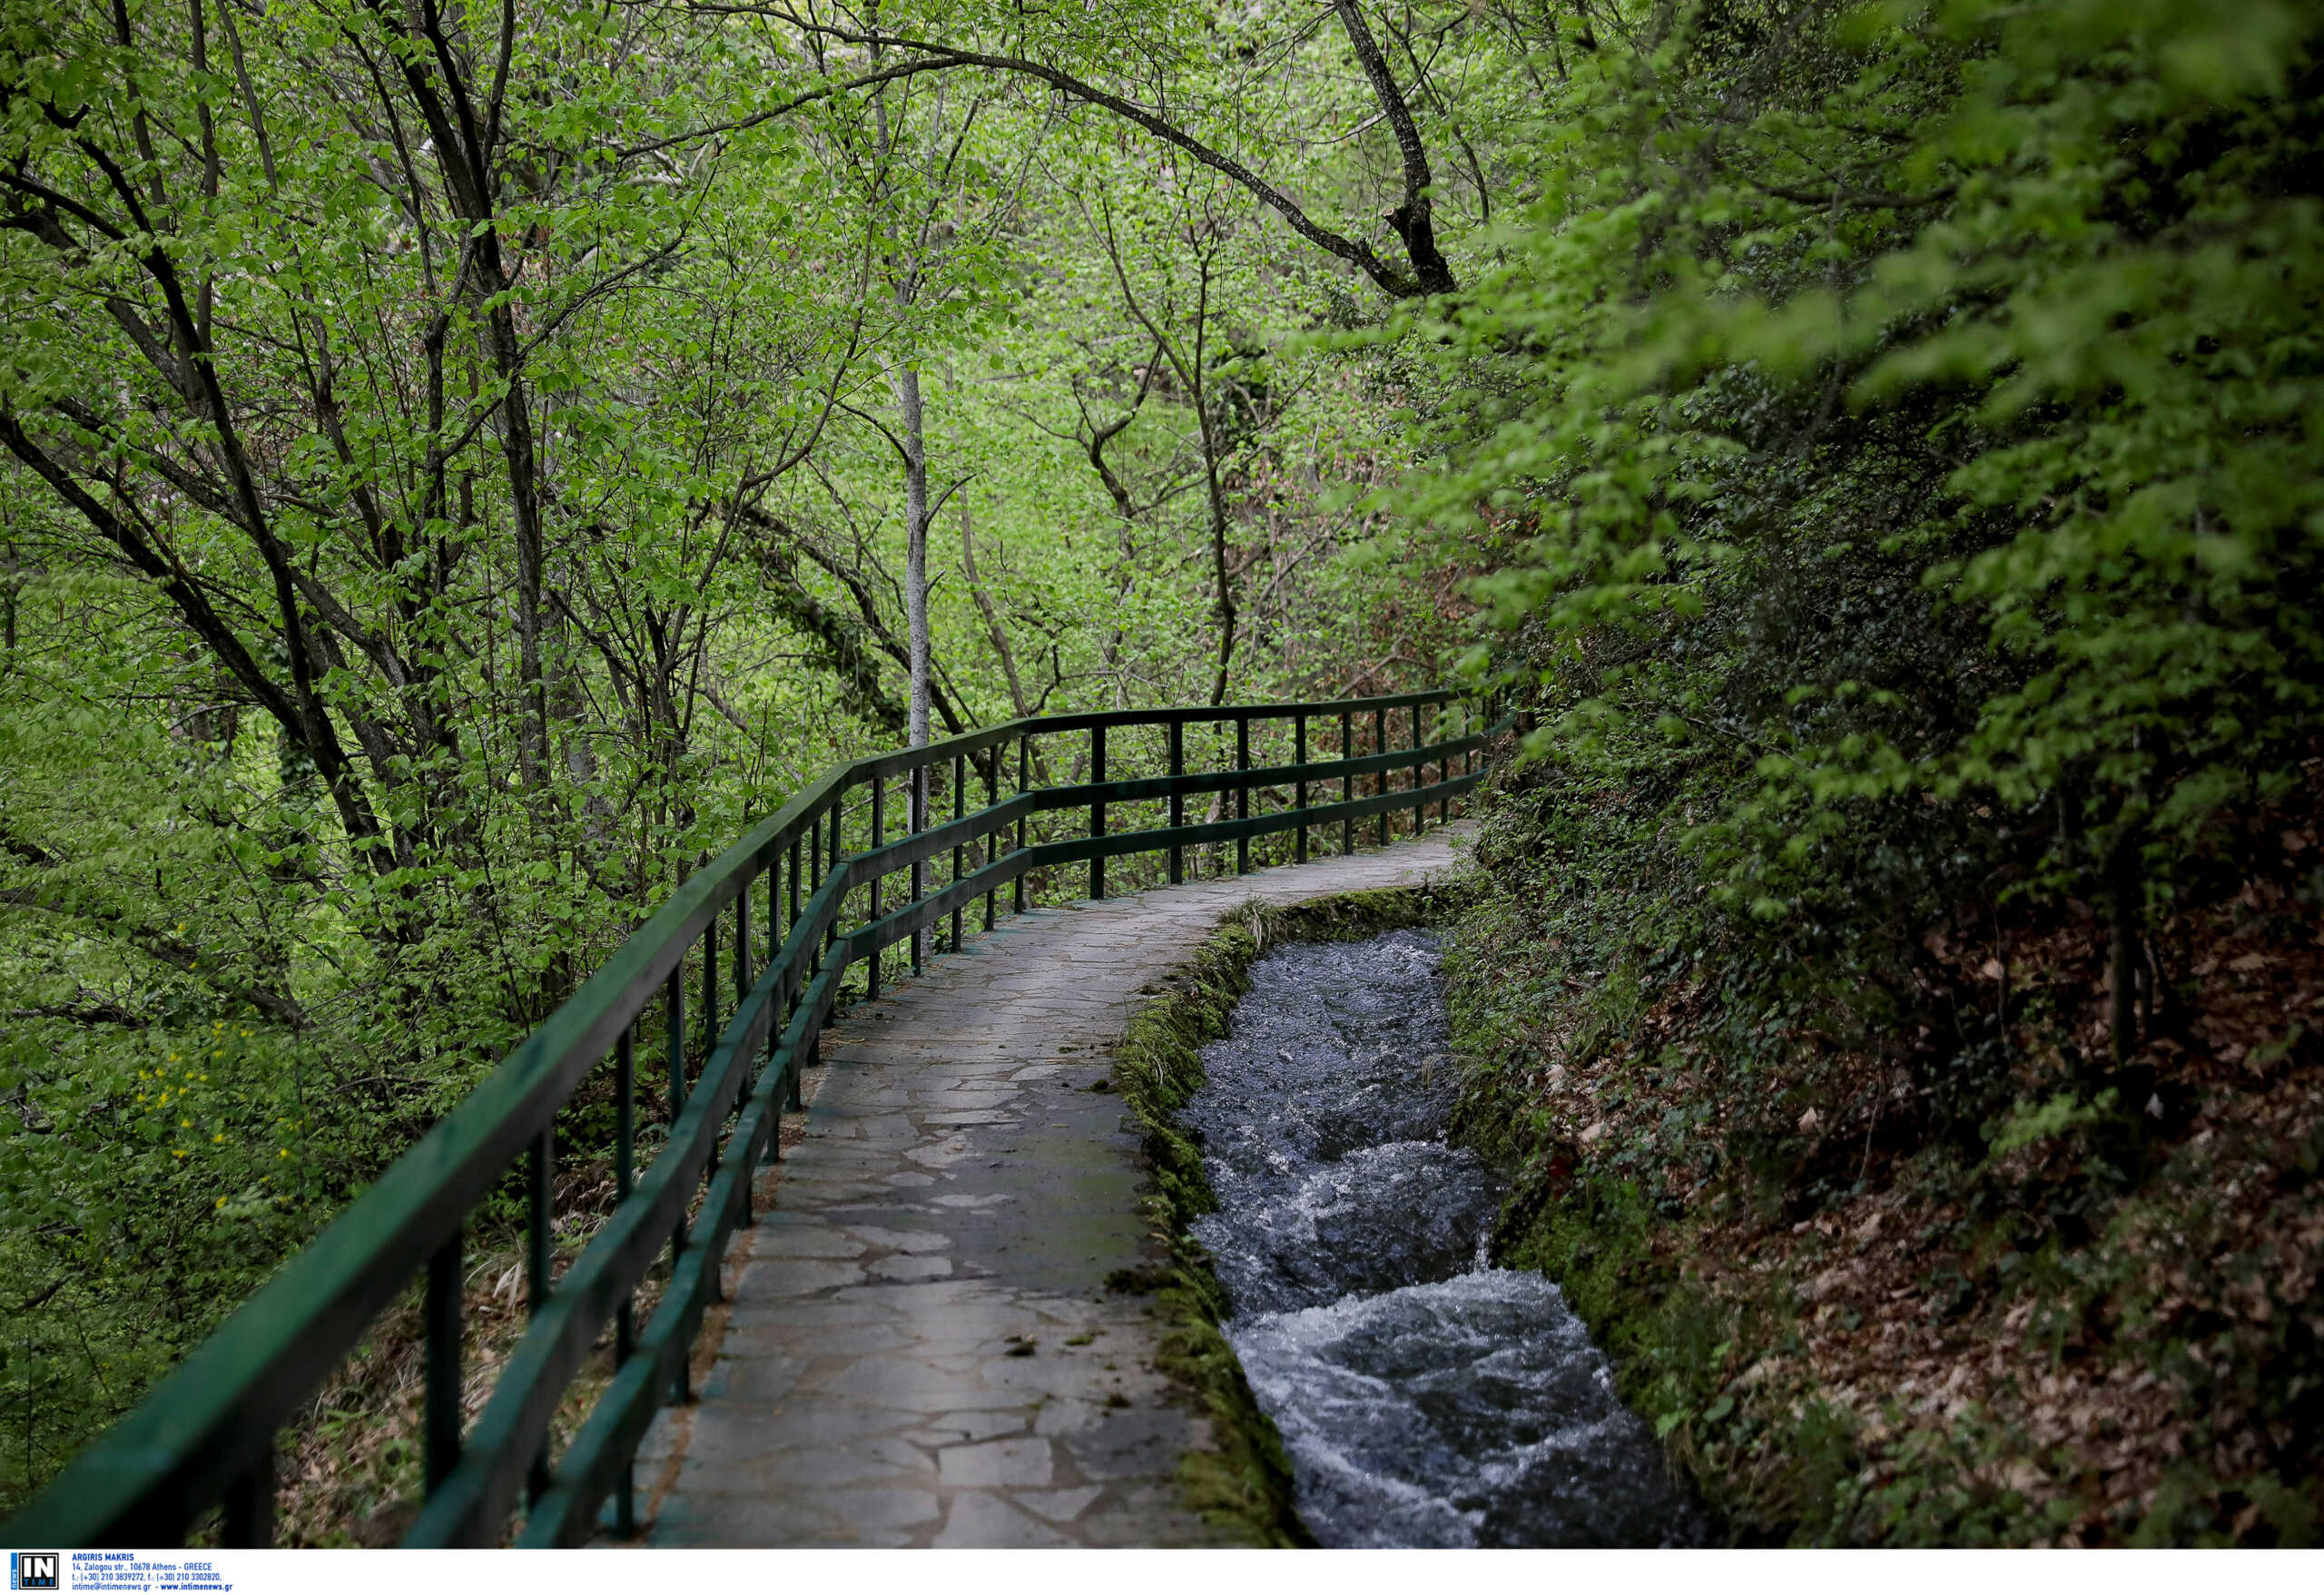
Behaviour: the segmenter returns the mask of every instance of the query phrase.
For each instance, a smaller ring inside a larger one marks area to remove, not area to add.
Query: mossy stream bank
[[[1233,1516],[1259,1538],[1299,1543],[1305,1526],[1330,1545],[1553,1545],[1700,1543],[1706,1526],[1668,1480],[1653,1438],[1618,1402],[1605,1362],[1556,1287],[1534,1274],[1489,1266],[1480,1255],[1503,1183],[1443,1134],[1459,1084],[1449,1066],[1434,936],[1392,928],[1445,917],[1452,903],[1404,894],[1237,917],[1152,1011],[1169,1029],[1121,1078],[1147,1121],[1157,1176],[1154,1198],[1173,1265],[1161,1283],[1175,1322],[1167,1354],[1200,1392],[1225,1444],[1187,1462],[1186,1483],[1206,1511]],[[1286,1427],[1293,1468],[1260,1407]]]
[[[1145,1208],[1165,1263],[1112,1282],[1119,1288],[1151,1292],[1168,1325],[1161,1347],[1164,1370],[1188,1386],[1214,1431],[1216,1450],[1187,1454],[1180,1474],[1187,1503],[1212,1521],[1239,1529],[1257,1544],[1302,1547],[1315,1542],[1294,1509],[1291,1469],[1280,1435],[1257,1403],[1221,1328],[1229,1308],[1208,1253],[1192,1237],[1191,1226],[1218,1206],[1197,1147],[1179,1122],[1178,1114],[1206,1078],[1200,1049],[1226,1035],[1236,1004],[1249,988],[1248,968],[1269,948],[1285,942],[1361,940],[1390,930],[1443,922],[1453,910],[1452,899],[1433,887],[1362,891],[1283,907],[1255,903],[1227,919],[1191,960],[1149,989],[1152,999],[1134,1015],[1116,1052],[1115,1085],[1141,1125],[1152,1177]]]

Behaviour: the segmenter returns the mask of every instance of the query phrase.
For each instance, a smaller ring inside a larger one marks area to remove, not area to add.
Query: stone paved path
[[[847,1019],[823,1043],[826,1066],[799,1143],[783,1162],[773,1209],[736,1236],[724,1336],[694,1404],[665,1411],[639,1454],[635,1489],[647,1543],[665,1546],[916,1545],[1209,1545],[1220,1538],[1178,1503],[1178,1456],[1206,1442],[1206,1428],[1152,1365],[1158,1331],[1147,1298],[1107,1291],[1108,1274],[1140,1263],[1146,1234],[1133,1209],[1142,1172],[1118,1097],[1092,1090],[1133,1007],[1234,908],[1416,881],[1452,868],[1452,846],[1442,831],[1416,843],[1016,917]]]

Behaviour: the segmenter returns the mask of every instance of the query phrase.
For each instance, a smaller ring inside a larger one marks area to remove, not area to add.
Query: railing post
[[[1406,704],[1403,714],[1403,746],[1410,750],[1413,743],[1411,704]],[[1387,833],[1392,841],[1397,833],[1397,815],[1403,807],[1387,811]],[[1397,712],[1391,708],[1387,714],[1387,733],[1393,740],[1397,733]],[[1411,771],[1399,760],[1399,770],[1403,770],[1403,791],[1413,791]],[[1391,771],[1387,780],[1387,791],[1397,791],[1397,774]]]
[[[703,941],[702,992],[704,1033],[704,1049],[706,1057],[715,1047],[718,1023],[718,915],[714,912],[704,929]]]
[[[788,1107],[795,1111],[801,1108],[801,1079],[805,1067],[820,1061],[820,1034],[809,1044],[803,1056],[793,1055],[788,1069]],[[791,983],[794,989],[793,1010],[803,997],[807,980],[822,970],[828,942],[816,944],[806,970],[794,970]],[[821,816],[814,817],[808,842],[811,861],[820,849],[822,827]],[[798,896],[797,870],[793,869],[793,927],[794,930],[803,905]],[[817,866],[809,897],[822,885],[822,871]]]
[[[1476,735],[1483,722],[1480,711],[1480,704],[1473,699],[1463,704],[1462,734],[1464,738]],[[1464,779],[1477,768],[1478,749],[1465,749],[1461,756],[1460,773]],[[1463,817],[1470,812],[1469,794],[1464,793],[1460,799]]]
[[[1029,791],[1031,763],[1031,732],[1020,734],[1017,791],[1019,797]],[[1012,911],[1020,915],[1026,909],[1026,876],[1020,872],[1012,882]],[[1021,812],[1016,823],[1015,851],[1021,852],[1026,849],[1028,837],[1028,820]]]
[[[528,1315],[536,1314],[547,1305],[551,1290],[551,1233],[553,1219],[554,1131],[547,1128],[528,1143],[527,1155],[527,1304]]]
[[[917,836],[927,829],[927,767],[923,763],[911,771],[909,805],[910,835]],[[926,866],[924,860],[916,860],[910,868],[911,907],[917,907],[925,895]],[[924,929],[913,931],[910,939],[911,967],[916,975],[923,971],[926,932]]]
[[[997,798],[1000,760],[1000,746],[996,744],[988,750],[990,755],[985,769],[986,789],[986,807],[990,809],[997,804]],[[983,929],[990,932],[994,927],[996,893],[990,891],[983,897]],[[988,863],[997,861],[999,849],[995,844],[999,831],[985,833],[985,849]]]
[[[616,1148],[615,1153],[616,1206],[627,1200],[635,1186],[635,1023],[624,1026],[615,1048]],[[615,1357],[616,1366],[627,1360],[635,1348],[634,1293],[625,1293],[616,1316]]]
[[[1414,704],[1411,711],[1413,750],[1417,752],[1425,745],[1427,739],[1423,733],[1423,715],[1425,705]],[[1415,759],[1413,768],[1413,790],[1416,797],[1427,785],[1427,761],[1423,757]],[[1424,801],[1414,803],[1413,836],[1418,837],[1425,831],[1428,804]]]
[[[1491,722],[1490,699],[1482,696],[1470,700],[1465,731],[1472,736],[1481,736]],[[1463,757],[1462,771],[1463,776],[1478,773],[1482,763],[1483,748],[1472,747]],[[1464,817],[1472,811],[1472,803],[1468,794],[1463,794],[1462,804]]]
[[[1390,773],[1384,762],[1384,755],[1388,749],[1386,736],[1387,711],[1384,708],[1374,710],[1374,753],[1383,757],[1383,766],[1375,774],[1375,795],[1384,795],[1389,792]],[[1387,846],[1392,840],[1392,817],[1390,810],[1384,806],[1379,816],[1379,843]]]
[[[1169,774],[1174,778],[1185,774],[1184,723],[1173,718],[1168,726]],[[1168,850],[1168,881],[1173,885],[1184,883],[1183,846],[1174,840]],[[1185,822],[1184,794],[1174,789],[1169,796],[1169,824],[1174,832],[1183,827]]]
[[[1246,773],[1250,766],[1249,742],[1249,716],[1247,713],[1238,713],[1236,716],[1236,770]],[[1243,875],[1249,871],[1250,842],[1247,833],[1236,837],[1236,872]],[[1248,786],[1238,783],[1236,790],[1236,819],[1248,820]]]
[[[1443,740],[1447,704],[1433,706],[1431,740],[1440,742]],[[1439,754],[1437,783],[1442,784],[1452,779],[1451,754],[1447,753]],[[1440,827],[1450,822],[1450,793],[1440,795],[1437,805],[1439,812],[1438,821]]]
[[[822,889],[825,875],[824,815],[819,812],[812,816],[806,842],[806,854],[811,872],[809,881],[808,895],[811,900]],[[817,937],[808,950],[810,970],[818,973],[822,967],[828,944],[828,937]],[[794,902],[794,917],[800,906]]]
[[[1295,808],[1303,814],[1307,806],[1307,787],[1305,768],[1307,763],[1307,722],[1305,713],[1295,715],[1295,762],[1300,772],[1295,786]],[[1303,864],[1308,861],[1308,829],[1303,818],[1295,830],[1295,862]]]
[[[276,1497],[276,1450],[271,1442],[245,1473],[230,1483],[224,1494],[221,1544],[233,1549],[264,1549],[271,1546]]]
[[[527,1147],[527,1316],[535,1316],[548,1305],[552,1290],[552,1233],[554,1215],[554,1128],[545,1128]],[[551,1487],[547,1438],[528,1466],[527,1484],[528,1501],[537,1502]]]
[[[871,851],[875,852],[884,844],[884,777],[875,776],[872,783],[871,819]],[[875,947],[870,950],[867,965],[867,998],[876,999],[880,994],[884,949]],[[869,910],[866,923],[875,922],[881,918],[883,878],[875,861],[872,866],[874,871],[869,883]]]
[[[747,875],[737,899],[734,973],[735,1012],[738,1017],[747,1003],[755,975],[749,951],[752,930],[750,912],[752,891],[757,881],[755,870]],[[741,1225],[747,1226],[756,1223],[750,1168],[746,1168],[740,1182],[742,1200]],[[774,948],[772,923],[775,917],[775,885],[771,866],[768,874],[769,965],[773,964]],[[774,1023],[771,1016],[766,1052],[773,1050]]]
[[[1339,749],[1343,762],[1354,758],[1352,738],[1352,721],[1350,712],[1343,711],[1339,717]],[[1343,815],[1343,855],[1352,853],[1354,850],[1354,822],[1353,817]],[[1352,802],[1354,791],[1354,778],[1352,773],[1344,773],[1342,778],[1342,799],[1344,802]]]
[[[1413,749],[1417,753],[1426,743],[1422,729],[1424,705],[1413,704],[1410,710]],[[1411,788],[1416,798],[1427,784],[1426,761],[1423,757],[1413,760]],[[1416,839],[1423,834],[1426,827],[1428,804],[1422,800],[1413,805],[1414,817],[1413,833]]]
[[[747,877],[737,895],[735,911],[736,921],[732,969],[735,1010],[737,1014],[747,999],[753,977],[749,950],[751,942],[751,892],[755,881]]]
[[[686,1088],[683,962],[671,972],[666,982],[666,1034],[669,1093],[670,1122],[674,1127],[683,1108]]]
[[[825,841],[827,854],[825,869],[826,883],[841,871],[843,845],[843,787],[841,801],[836,801],[829,813],[829,827]],[[845,907],[844,893],[841,893],[839,901],[834,904],[832,920],[824,933],[824,960],[818,965],[819,970],[828,963],[830,955],[836,944],[839,926],[843,917]]]
[[[635,1186],[635,1023],[624,1026],[615,1049],[616,1139],[616,1206],[629,1198]],[[621,1468],[614,1491],[614,1531],[623,1539],[633,1537],[636,1531],[631,1468]],[[625,1291],[615,1315],[615,1365],[618,1370],[635,1353],[635,1291]]]
[[[1429,705],[1427,742],[1432,744],[1442,743],[1446,717],[1446,706],[1441,703]],[[1440,752],[1435,761],[1436,773],[1432,779],[1432,784],[1442,784],[1450,775],[1450,754]],[[1447,800],[1441,794],[1437,801],[1438,823],[1443,824],[1447,818],[1443,806]]]
[[[1102,787],[1106,781],[1106,759],[1107,748],[1106,727],[1101,724],[1091,726],[1091,763],[1093,784]],[[1100,853],[1092,855],[1089,872],[1090,897],[1102,901],[1105,896],[1104,856]],[[1089,820],[1090,834],[1093,840],[1103,838],[1106,832],[1106,803],[1101,796],[1092,800]]]
[[[955,753],[951,773],[954,822],[965,817],[965,755]],[[961,950],[963,934],[961,908],[957,902],[951,912],[951,950],[956,954]],[[963,843],[956,842],[952,850],[950,886],[957,887],[962,877],[965,851]]]
[[[768,865],[764,969],[773,970],[780,962],[784,933],[783,901],[783,858],[780,853]],[[786,1015],[779,985],[770,991],[767,1040],[762,1061],[773,1057]]]
[[[684,989],[683,960],[670,971],[666,984],[666,1036],[669,1086],[669,1122],[674,1130],[681,1116],[686,1094]],[[684,1218],[681,1214],[671,1235],[670,1250],[673,1276],[684,1247]],[[676,1399],[684,1401],[689,1375],[682,1364]]]
[[[462,1447],[462,1333],[464,1273],[461,1231],[458,1230],[429,1257],[424,1300],[425,1339],[424,1447],[426,1489],[431,1492],[454,1471]]]
[[[1423,744],[1421,727],[1422,705],[1416,703],[1407,707],[1407,727],[1410,751],[1416,755],[1411,762],[1408,790],[1414,795],[1413,833],[1416,839],[1424,828],[1426,802],[1418,799],[1419,791],[1423,783],[1425,759],[1419,756]]]
[[[783,896],[783,883],[785,878],[783,855],[779,853],[768,867],[764,970],[774,970],[781,965],[787,930]],[[779,978],[768,993],[767,1031],[760,1068],[773,1060],[789,1013],[789,1004],[783,987],[788,982]],[[778,1101],[775,1126],[771,1129],[768,1149],[771,1161],[778,1148],[780,1106]],[[790,852],[792,861],[790,876],[795,892],[796,842],[795,833]]]

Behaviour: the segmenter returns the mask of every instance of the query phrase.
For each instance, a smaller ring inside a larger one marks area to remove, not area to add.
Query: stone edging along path
[[[1442,879],[1456,863],[1450,836],[1444,832],[1390,848],[1018,916],[851,1014],[824,1040],[822,1076],[757,1224],[738,1233],[726,1263],[727,1302],[697,1357],[696,1401],[664,1412],[640,1452],[635,1475],[642,1541],[654,1546],[1180,1546],[1242,1542],[1247,1534],[1196,1515],[1179,1488],[1181,1456],[1214,1449],[1209,1423],[1157,1362],[1165,1327],[1153,1297],[1108,1288],[1161,1262],[1138,1206],[1140,1137],[1119,1096],[1098,1088],[1131,1012],[1236,910]]]

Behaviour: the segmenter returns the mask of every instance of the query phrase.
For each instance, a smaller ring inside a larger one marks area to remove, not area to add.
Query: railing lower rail
[[[1354,849],[1361,827],[1385,843],[1400,813],[1444,818],[1481,779],[1489,727],[1480,701],[1441,691],[1315,703],[1112,712],[1029,719],[834,767],[680,887],[582,988],[135,1408],[86,1450],[7,1527],[13,1542],[82,1546],[174,1543],[219,1506],[225,1544],[271,1541],[276,1436],[393,1299],[424,1273],[426,1498],[407,1544],[486,1545],[574,1543],[594,1532],[609,1499],[615,1532],[631,1529],[630,1460],[657,1407],[686,1394],[688,1361],[731,1230],[750,1219],[751,1190],[851,970],[877,995],[891,950],[908,942],[911,966],[945,926],[957,950],[971,908],[988,930],[1067,864],[1087,863],[1089,895],[1106,896],[1108,861],[1157,854],[1157,878],[1183,881],[1189,852],[1234,845],[1236,871],[1248,871],[1256,840],[1291,835],[1291,858],[1304,862],[1318,831],[1336,852]],[[463,1249],[470,1216],[520,1157],[527,1170],[529,1323],[472,1425],[462,1416]],[[561,1275],[553,1267],[554,1116],[594,1071],[615,1071],[616,1206]],[[635,1169],[635,1050],[645,1014],[659,999],[671,1124],[660,1153]],[[549,1455],[553,1418],[611,1325],[615,1375],[559,1455]],[[665,1253],[670,1267],[659,1303],[642,1330],[634,1321],[635,1293]],[[1188,768],[1188,731],[1210,731],[1222,768]],[[1253,763],[1253,728],[1279,744],[1289,732],[1289,763]],[[903,783],[903,834],[888,837],[890,788]],[[1123,810],[1161,806],[1167,823],[1123,826]],[[687,1015],[689,960],[695,948],[700,1019]],[[910,871],[901,904],[883,902],[890,877]],[[1006,752],[1015,748],[1014,792],[1000,796]],[[1208,798],[1212,813],[1189,823],[1187,798]],[[1311,732],[1321,733],[1334,756],[1311,760]],[[1074,779],[1049,780],[1056,761],[1071,755]],[[982,806],[967,809],[971,774],[982,783]],[[940,784],[953,813],[931,819]],[[697,1024],[707,1055],[690,1061]]]

